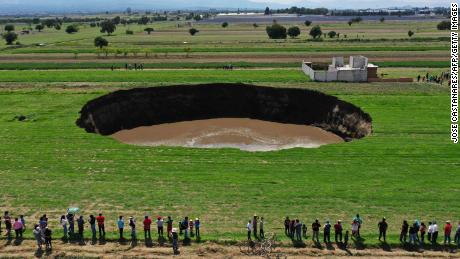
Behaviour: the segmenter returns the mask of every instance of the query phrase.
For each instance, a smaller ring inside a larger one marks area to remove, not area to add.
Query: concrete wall
[[[309,65],[304,62],[302,64],[302,69],[305,74],[310,77],[311,80],[315,80],[315,72]],[[310,63],[309,63],[310,65],[312,64]]]
[[[353,68],[366,68],[368,64],[368,59],[366,57],[362,56],[350,56],[349,61],[349,65]]]

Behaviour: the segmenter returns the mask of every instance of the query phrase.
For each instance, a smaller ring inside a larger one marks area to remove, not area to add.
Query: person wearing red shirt
[[[451,236],[452,226],[450,222],[451,221],[446,221],[446,224],[444,228],[444,244],[447,245],[445,244],[450,244],[451,240]]]
[[[103,213],[99,213],[99,216],[96,217],[96,220],[98,224],[99,233],[99,237],[104,236],[105,238],[105,228],[104,224],[105,218],[102,214]]]
[[[145,216],[145,218],[143,222],[144,228],[144,236],[146,240],[150,240],[151,238],[151,226],[152,220],[147,216]]]

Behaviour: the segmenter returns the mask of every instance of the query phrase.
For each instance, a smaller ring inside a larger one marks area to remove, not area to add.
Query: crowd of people
[[[145,242],[151,241],[152,237],[151,231],[152,225],[156,225],[158,240],[170,240],[174,253],[178,253],[179,237],[183,235],[184,242],[190,241],[194,236],[197,240],[201,240],[201,223],[199,218],[192,219],[187,216],[177,222],[177,228],[174,227],[174,219],[170,216],[165,217],[159,216],[153,219],[146,214],[142,220],[142,226]],[[96,240],[98,235],[100,240],[105,238],[106,232],[105,228],[106,218],[101,212],[96,216],[90,215],[87,221],[82,214],[77,217],[78,209],[68,209],[67,213],[60,217],[59,224],[62,228],[62,240],[67,241],[72,240],[85,242],[84,234],[86,225],[89,224],[92,239]],[[323,225],[317,218],[311,223],[312,239],[315,243],[320,243],[320,235],[322,231],[323,243],[330,244],[332,231],[334,231],[334,239],[337,245],[347,245],[350,237],[358,241],[361,237],[361,229],[363,225],[363,218],[358,214],[347,224],[343,224],[342,219],[333,223],[327,219]],[[427,223],[417,220],[410,224],[405,219],[400,228],[399,241],[404,244],[417,245],[426,245],[425,238],[433,245],[437,245],[440,228],[434,220]],[[2,230],[2,223],[4,223],[6,239],[11,240],[13,231],[16,239],[22,239],[26,229],[26,221],[24,215],[13,218],[7,210],[0,220],[0,234]],[[47,250],[52,250],[52,236],[53,232],[48,224],[49,220],[46,214],[43,214],[37,223],[33,225],[32,232],[40,251],[45,244]],[[294,241],[299,242],[307,238],[308,226],[299,220],[286,217],[284,221],[284,234]],[[246,226],[248,241],[265,239],[265,218],[255,215],[248,222]],[[137,223],[134,217],[130,216],[126,224],[124,216],[119,216],[116,222],[120,241],[126,240],[124,236],[126,225],[130,228],[130,239],[132,244],[137,243]],[[452,241],[451,237],[454,232],[454,243],[460,246],[460,220],[455,230],[450,221],[446,221],[443,227],[444,245],[450,245]],[[382,218],[377,224],[378,234],[378,240],[386,243],[387,237],[388,224],[386,218]]]
[[[320,244],[320,233],[322,228],[323,238],[323,242],[327,244],[331,243],[331,232],[334,231],[335,242],[338,244],[347,244],[350,237],[356,239],[362,238],[360,231],[363,224],[363,220],[358,213],[350,222],[349,229],[342,223],[342,220],[337,220],[333,226],[329,220],[324,221],[324,225],[317,219],[311,224],[312,236],[312,241]],[[401,227],[400,238],[400,243],[414,245],[425,245],[425,234],[428,240],[433,246],[437,244],[439,232],[439,228],[436,221],[429,222],[428,226],[423,222],[416,220],[410,226],[406,219],[404,220]],[[307,237],[308,226],[298,219],[291,219],[287,216],[284,220],[284,234],[294,241],[300,242]],[[256,215],[249,221],[246,226],[247,234],[247,239],[251,241],[254,239],[259,240],[264,238],[264,219]],[[452,241],[451,238],[453,232],[455,232],[454,237],[454,244],[460,245],[460,220],[454,231],[450,221],[446,221],[443,229],[444,235],[444,245],[450,245]],[[387,239],[387,231],[389,226],[385,217],[377,224],[379,236],[378,240],[386,243]]]
[[[178,228],[173,227],[174,221],[171,216],[164,217],[160,216],[156,217],[155,223],[148,215],[145,215],[142,221],[145,242],[152,241],[151,228],[154,223],[157,229],[158,239],[163,241],[167,238],[172,244],[174,253],[178,253],[179,237],[182,234],[184,242],[190,241],[194,236],[198,241],[202,238],[200,233],[201,223],[199,218],[193,220],[186,216],[178,222]],[[77,217],[77,210],[73,209],[69,209],[66,214],[60,217],[59,224],[62,228],[63,235],[61,240],[68,241],[77,241],[84,242],[85,239],[84,234],[87,223],[89,223],[92,239],[96,240],[98,235],[100,240],[105,239],[106,233],[105,229],[106,219],[104,215],[100,213],[96,216],[91,214],[87,221],[82,214]],[[41,250],[44,243],[47,250],[52,250],[52,236],[53,232],[48,224],[49,220],[45,213],[32,228],[32,232],[37,244],[38,249]],[[2,221],[6,231],[5,235],[8,240],[12,239],[12,231],[15,230],[15,239],[23,239],[23,234],[26,230],[26,222],[23,214],[13,220],[8,211],[4,211],[3,220],[0,216],[0,234],[2,231]],[[130,216],[127,225],[130,229],[130,236],[131,244],[137,243],[136,220],[133,216]],[[119,216],[116,223],[119,235],[119,241],[125,241],[124,233],[125,227],[125,220],[124,216]],[[166,232],[163,231],[166,224]]]
[[[417,82],[427,82],[436,83],[442,85],[445,80],[446,82],[447,80],[449,87],[451,83],[450,78],[450,73],[448,72],[443,72],[439,75],[436,75],[427,73],[424,75],[418,75],[417,78]]]

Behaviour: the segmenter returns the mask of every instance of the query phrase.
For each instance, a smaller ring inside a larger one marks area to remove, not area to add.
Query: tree
[[[117,17],[113,18],[112,22],[113,20],[113,24],[114,22],[116,25],[120,24],[121,20],[121,17],[119,16],[115,16]]]
[[[46,27],[50,28],[54,27],[57,22],[55,19],[46,19],[43,23]]]
[[[351,26],[353,22],[351,21],[353,20],[349,20],[348,23],[349,26]]]
[[[229,25],[229,23],[227,22],[223,22],[222,25],[223,28],[227,28]]]
[[[265,12],[264,10],[264,15],[270,15],[271,12],[269,7],[266,7]]]
[[[413,31],[409,30],[408,32],[408,36],[411,37],[415,34]]]
[[[18,36],[15,32],[9,31],[11,32],[7,32],[2,35],[2,36],[5,40],[7,45],[12,45],[12,44],[16,39],[17,41]]]
[[[101,50],[104,47],[108,46],[108,41],[104,38],[100,36],[95,38],[94,43],[95,46],[100,48]]]
[[[189,31],[190,35],[194,36],[196,34],[200,31],[194,28],[191,28]]]
[[[78,28],[76,25],[68,25],[66,29],[66,33],[70,34],[78,32],[79,29]]]
[[[253,23],[253,27],[256,28],[260,27],[259,26],[257,23]]]
[[[451,25],[450,21],[441,21],[441,22],[437,24],[437,29],[440,30],[450,30],[451,26]]]
[[[379,19],[382,24],[385,20],[385,19],[386,18],[382,17]]]
[[[10,24],[6,24],[8,25],[5,25],[4,30],[8,32],[11,32],[15,30],[15,29],[14,25]]]
[[[152,31],[153,33],[154,29],[150,27],[146,28],[143,30],[148,33],[150,35]]]
[[[108,33],[106,34],[111,35],[116,29],[116,25],[113,21],[109,20],[106,20],[100,23],[101,30],[99,31],[102,33]]]
[[[56,30],[61,30],[61,25],[60,24],[56,24],[55,27]]]
[[[91,22],[90,25],[90,27],[95,28],[93,27],[97,27],[97,24],[95,22]]]
[[[44,27],[42,24],[37,24],[35,27],[35,29],[39,31],[40,33],[42,29],[43,31]]]
[[[309,20],[306,20],[304,23],[306,27],[307,25],[307,27],[311,25],[313,23]]]
[[[287,31],[285,27],[281,25],[275,23],[275,24],[266,27],[266,31],[270,39],[286,39],[287,37]]]
[[[300,35],[301,32],[299,27],[295,26],[288,28],[287,34],[292,38],[295,38]]]
[[[319,25],[314,26],[311,30],[310,29],[309,35],[313,37],[313,39],[315,39],[321,37],[322,33],[322,31]]]
[[[334,31],[329,31],[328,34],[329,37],[332,38],[336,37],[337,33]]]
[[[143,16],[139,19],[138,23],[141,24],[145,25],[150,22],[150,18],[147,17],[147,16]]]

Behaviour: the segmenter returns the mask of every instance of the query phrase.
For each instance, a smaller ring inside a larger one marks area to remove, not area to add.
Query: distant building
[[[352,82],[367,82],[371,78],[377,78],[377,66],[368,62],[368,58],[361,56],[350,56],[349,60],[349,64],[344,64],[344,57],[333,57],[332,63],[328,66],[323,66],[304,61],[302,64],[302,69],[305,74],[309,76],[312,80],[316,81],[327,82],[335,81]]]

